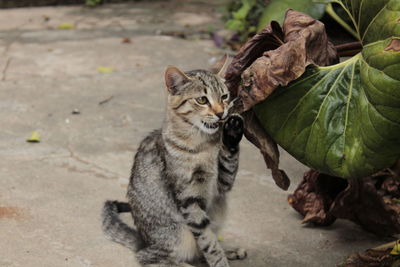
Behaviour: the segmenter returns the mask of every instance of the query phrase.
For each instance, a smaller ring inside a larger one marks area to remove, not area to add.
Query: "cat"
[[[228,260],[243,259],[248,256],[245,249],[223,250],[217,239],[217,235],[226,214],[226,198],[234,183],[238,167],[239,153],[239,146],[243,133],[244,122],[240,114],[230,114],[229,110],[232,106],[229,92],[222,77],[224,66],[218,75],[204,70],[193,70],[185,73],[170,65],[165,72],[165,82],[168,93],[166,116],[162,128],[153,132],[142,141],[135,156],[127,192],[128,203],[113,201],[106,201],[102,213],[103,230],[109,239],[122,244],[135,251],[138,262],[144,266],[170,267],[181,266],[194,266],[187,264],[200,259],[204,261],[211,267],[229,267]],[[136,229],[129,227],[118,217],[118,213],[131,211]]]

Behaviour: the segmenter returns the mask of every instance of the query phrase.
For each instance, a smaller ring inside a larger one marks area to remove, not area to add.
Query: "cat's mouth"
[[[208,129],[214,130],[218,128],[219,127],[219,123],[218,122],[212,123],[202,122],[204,126]]]

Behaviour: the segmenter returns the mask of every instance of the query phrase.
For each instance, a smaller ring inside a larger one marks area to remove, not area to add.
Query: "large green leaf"
[[[321,18],[324,13],[325,9],[325,4],[314,0],[271,0],[268,5],[264,10],[259,22],[258,30],[262,30],[270,21],[274,20],[280,23],[282,23],[284,19],[285,11],[290,8],[291,9],[305,13],[316,19]]]
[[[274,140],[297,159],[312,168],[325,173],[346,178],[363,177],[390,166],[400,159],[400,0],[344,0],[339,3],[350,13],[363,48],[362,52],[350,59],[339,64],[327,67],[309,67],[302,76],[285,87],[278,87],[273,94],[263,102],[253,108],[264,127]]]

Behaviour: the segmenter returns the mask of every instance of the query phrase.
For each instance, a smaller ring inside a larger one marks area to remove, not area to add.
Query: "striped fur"
[[[241,259],[247,255],[243,250],[224,252],[215,236],[222,225],[226,209],[226,193],[232,188],[238,168],[239,144],[243,131],[243,121],[239,115],[229,115],[229,93],[222,79],[212,73],[202,70],[191,71],[184,74],[174,67],[169,67],[166,72],[166,83],[169,94],[166,115],[162,128],[153,132],[142,141],[134,160],[127,195],[129,206],[116,202],[107,201],[103,209],[103,229],[109,238],[134,250],[138,260],[144,266],[185,266],[197,259],[202,258],[212,267],[229,267],[227,256],[232,259]],[[130,228],[118,218],[118,211],[128,211],[130,206],[136,229]],[[208,98],[205,104],[202,97]]]

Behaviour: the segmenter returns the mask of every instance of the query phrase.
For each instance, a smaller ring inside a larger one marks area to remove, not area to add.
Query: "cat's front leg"
[[[231,189],[234,183],[237,172],[239,159],[239,143],[242,138],[244,130],[244,125],[243,120],[241,116],[237,114],[232,114],[227,120],[224,124],[223,128],[222,139],[222,147],[219,154],[218,163],[218,188],[221,193],[225,193]]]
[[[197,244],[209,266],[212,267],[230,267],[224,251],[218,242],[217,237],[210,228],[210,221],[205,211],[206,205],[205,200],[200,197],[188,197],[185,201],[181,202],[182,204],[180,209],[185,220],[187,225],[195,237]]]
[[[194,229],[193,234],[195,235],[199,249],[201,250],[206,261],[210,267],[229,267],[228,259],[227,258],[225,252],[219,243],[216,236],[210,228],[211,227],[207,227],[200,232]]]

